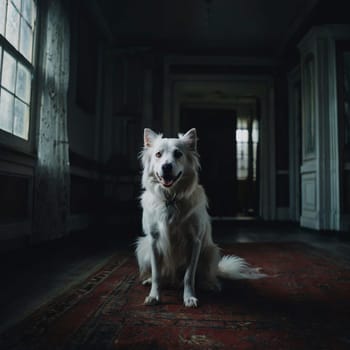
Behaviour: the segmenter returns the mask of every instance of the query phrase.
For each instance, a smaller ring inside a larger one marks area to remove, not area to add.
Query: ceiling
[[[302,24],[316,5],[318,0],[174,0],[129,0],[125,1],[107,0],[95,0],[102,18],[115,43],[121,46],[150,46],[154,48],[178,51],[209,52],[214,53],[228,51],[244,55],[248,54],[273,56],[282,51],[288,41]]]

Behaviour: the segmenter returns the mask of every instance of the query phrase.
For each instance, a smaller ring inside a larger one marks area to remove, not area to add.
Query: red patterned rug
[[[350,269],[303,243],[247,243],[225,246],[224,253],[233,253],[245,258],[253,265],[263,267],[264,271],[274,277],[251,281],[225,281],[222,292],[217,295],[199,291],[200,308],[189,309],[182,306],[181,290],[163,290],[163,304],[151,307],[142,305],[149,288],[139,283],[135,257],[130,253],[117,254],[100,270],[80,285],[67,292],[39,310],[19,324],[0,336],[0,349],[45,349],[49,350],[72,349],[259,349],[350,349]]]

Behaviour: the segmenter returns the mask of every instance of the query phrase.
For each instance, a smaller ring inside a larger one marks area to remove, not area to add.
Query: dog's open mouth
[[[177,176],[174,177],[170,175],[162,176],[161,176],[157,173],[156,173],[158,181],[165,187],[169,188],[170,187],[179,179],[182,174],[182,172],[180,171]]]

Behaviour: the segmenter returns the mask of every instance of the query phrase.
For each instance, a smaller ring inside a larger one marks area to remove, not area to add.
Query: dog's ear
[[[181,137],[181,138],[187,145],[190,149],[190,150],[195,151],[197,150],[197,133],[195,128],[191,128],[187,133],[182,136]]]
[[[159,135],[152,130],[148,128],[145,128],[144,131],[144,147],[150,147],[152,146],[154,141]]]

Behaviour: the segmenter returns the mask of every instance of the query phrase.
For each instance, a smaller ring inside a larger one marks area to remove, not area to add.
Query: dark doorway
[[[228,109],[211,109],[186,107],[181,109],[181,130],[185,132],[192,127],[196,127],[199,139],[198,148],[201,162],[200,181],[205,188],[209,201],[209,214],[214,217],[253,217],[257,215],[258,209],[258,187],[257,183],[258,175],[257,171],[258,147],[258,120],[252,116],[237,116],[236,110]]]
[[[201,162],[200,181],[205,188],[209,199],[209,211],[212,216],[226,216],[233,217],[236,211],[235,204],[236,191],[234,178],[236,170],[235,156],[234,128],[236,120],[236,114],[234,110],[226,110],[191,108],[185,108],[182,110],[181,123],[181,128],[185,131],[193,126],[197,129],[199,141],[198,146]]]

